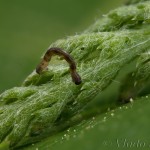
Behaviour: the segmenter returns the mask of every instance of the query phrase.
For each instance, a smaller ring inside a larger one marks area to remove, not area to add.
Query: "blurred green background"
[[[27,75],[31,73],[32,71],[40,61],[40,57],[51,43],[58,39],[66,37],[70,35],[78,34],[84,30],[94,22],[98,18],[102,15],[106,13],[110,10],[124,4],[125,0],[112,0],[114,1],[106,0],[41,0],[28,0],[24,1],[20,0],[12,0],[14,1],[6,0],[0,0],[0,69],[0,93],[9,88],[20,85]]]

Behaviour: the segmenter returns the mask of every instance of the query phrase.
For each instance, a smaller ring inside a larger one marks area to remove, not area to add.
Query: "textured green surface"
[[[72,149],[87,150],[93,150],[93,149],[97,150],[124,149],[130,149],[135,150],[139,149],[142,150],[149,149],[150,146],[148,128],[149,130],[149,115],[150,111],[149,109],[150,101],[150,97],[147,96],[139,99],[132,103],[125,105],[114,110],[108,111],[108,112],[98,116],[90,118],[89,120],[83,121],[76,126],[70,128],[63,132],[48,138],[41,142],[24,149],[22,150],[34,150],[37,148],[40,150],[68,150]]]
[[[84,107],[87,103],[92,101],[98,94],[103,92],[116,78],[119,72],[127,65],[132,70],[130,74],[126,71],[120,76],[127,77],[126,81],[132,81],[133,85],[122,81],[122,88],[119,93],[122,99],[132,100],[131,97],[135,97],[149,93],[150,59],[149,55],[150,43],[150,1],[145,2],[130,6],[125,6],[112,11],[102,19],[99,20],[82,34],[69,37],[67,39],[59,40],[52,44],[50,47],[56,46],[62,48],[70,53],[74,58],[77,63],[77,69],[83,80],[82,84],[78,86],[74,85],[71,80],[66,62],[58,58],[54,58],[52,62],[49,64],[48,71],[46,71],[40,76],[34,72],[24,81],[22,87],[18,87],[8,90],[1,94],[0,99],[0,140],[3,141],[2,145],[9,145],[5,143],[10,143],[10,147],[20,146],[40,140],[49,135],[53,135],[85,118],[87,112],[82,111]],[[105,108],[112,107],[110,106],[117,107],[116,100],[112,99],[110,103],[106,104]],[[130,94],[130,89],[136,91]]]

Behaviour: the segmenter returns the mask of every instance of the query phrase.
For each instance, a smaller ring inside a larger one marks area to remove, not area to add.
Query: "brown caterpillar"
[[[36,71],[38,74],[42,74],[41,73],[46,67],[47,69],[48,64],[51,59],[51,58],[53,55],[57,55],[61,56],[69,63],[71,76],[72,77],[72,81],[77,85],[78,85],[82,82],[81,79],[80,75],[76,72],[76,64],[72,57],[66,52],[61,49],[62,48],[53,47],[49,49],[48,49],[43,58],[38,66],[37,65]]]

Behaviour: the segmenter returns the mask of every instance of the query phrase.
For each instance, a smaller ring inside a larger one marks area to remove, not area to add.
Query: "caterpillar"
[[[46,52],[40,63],[36,68],[36,72],[39,74],[41,74],[44,69],[47,68],[48,64],[51,59],[52,56],[55,55],[62,56],[64,60],[65,59],[69,64],[70,68],[70,72],[72,79],[73,82],[77,85],[78,85],[82,82],[81,79],[80,75],[77,73],[76,68],[76,64],[74,60],[68,53],[64,51],[60,48],[56,47],[51,47],[53,48],[49,48]]]

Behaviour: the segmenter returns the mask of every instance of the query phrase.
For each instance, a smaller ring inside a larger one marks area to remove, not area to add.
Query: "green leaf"
[[[15,87],[6,91],[0,95],[0,138],[2,147],[5,145],[11,148],[17,148],[40,141],[49,136],[50,136],[49,143],[53,144],[57,139],[62,138],[62,131],[77,124],[72,131],[73,136],[75,131],[78,130],[76,140],[80,142],[80,136],[82,142],[79,146],[84,149],[93,148],[100,144],[97,140],[99,139],[105,143],[104,148],[110,142],[114,143],[114,139],[111,140],[115,133],[118,137],[119,143],[121,139],[119,135],[123,134],[125,130],[121,131],[119,121],[123,122],[127,122],[126,126],[121,125],[132,134],[130,127],[130,118],[134,117],[128,114],[134,111],[138,113],[138,106],[143,107],[145,99],[141,101],[141,96],[147,96],[148,98],[150,83],[150,36],[150,1],[140,3],[133,5],[125,6],[112,11],[103,18],[99,20],[82,34],[69,37],[65,39],[59,40],[49,46],[52,47],[59,47],[65,50],[72,55],[77,63],[77,69],[82,78],[82,84],[76,86],[71,80],[66,62],[55,57],[49,65],[47,70],[40,75],[39,75],[34,71],[26,79],[21,87]],[[119,105],[122,103],[131,101],[137,97],[140,99],[133,107],[127,110]],[[69,139],[70,147],[75,146],[72,143],[74,139],[72,135]],[[91,121],[91,116],[97,116],[95,121]],[[83,144],[90,142],[89,137],[94,137],[90,144]],[[108,109],[110,110],[115,109],[115,111],[107,114]],[[102,132],[100,137],[97,133],[98,129]],[[68,145],[68,141],[64,142],[64,146]],[[106,130],[110,132],[110,139],[108,132],[106,135]],[[60,141],[56,147],[61,146]],[[137,120],[137,116],[133,113],[136,120]],[[111,118],[106,121],[104,118]],[[91,129],[87,133],[84,131]],[[103,138],[108,135],[108,139]],[[84,125],[80,124],[81,120]],[[64,138],[67,136],[65,132]],[[101,125],[101,122],[106,122]],[[128,115],[131,117],[125,117]],[[112,124],[112,129],[110,124]]]
[[[149,129],[149,115],[150,111],[149,107],[150,103],[150,97],[146,96],[126,105],[118,107],[117,109],[108,111],[108,112],[92,118],[83,121],[77,125],[68,129],[65,131],[53,136],[48,138],[41,142],[31,146],[22,150],[31,150],[40,149],[49,150],[47,149],[55,150],[62,149],[60,150],[73,149],[85,150],[100,149],[106,150],[111,149],[130,149],[134,150],[139,149],[149,149],[150,144],[149,139],[149,132],[146,131]]]

